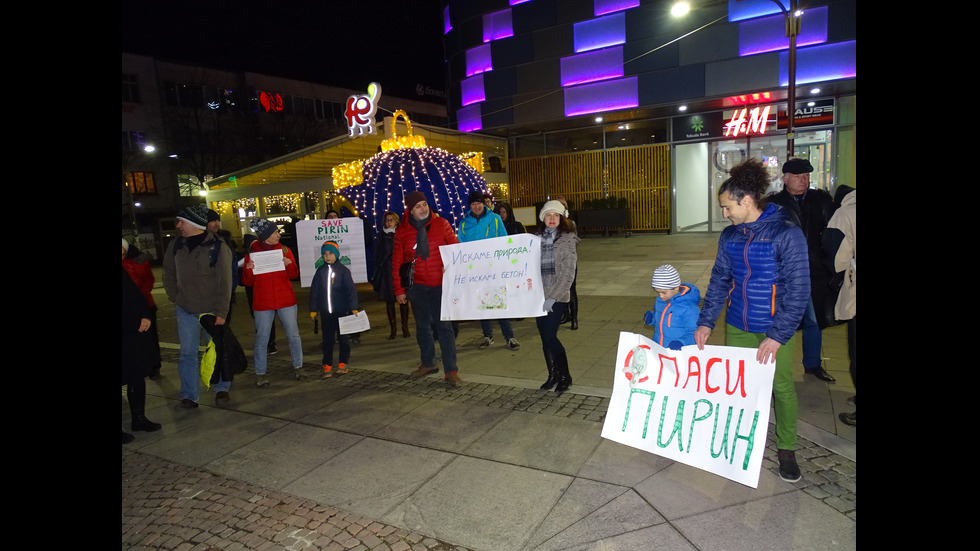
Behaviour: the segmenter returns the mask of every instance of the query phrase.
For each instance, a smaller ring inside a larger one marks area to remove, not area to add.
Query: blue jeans
[[[199,351],[202,340],[206,343],[210,338],[200,325],[198,314],[188,313],[176,304],[176,317],[180,352],[178,360],[178,370],[180,381],[180,389],[178,395],[180,399],[189,399],[195,402],[199,402],[199,387],[201,377]],[[211,387],[215,392],[228,391],[232,382],[221,380]]]
[[[815,310],[812,298],[808,301],[803,320],[802,339],[803,361],[803,365],[806,370],[818,369],[822,367],[821,356],[822,334],[816,318]]]
[[[303,350],[297,322],[298,305],[294,305],[276,310],[253,311],[256,333],[253,352],[256,375],[265,375],[267,370],[268,340],[277,313],[286,334],[294,369],[303,366]]]
[[[509,340],[515,336],[512,329],[510,319],[500,319],[498,320],[504,339]],[[492,324],[493,320],[488,319],[480,320],[483,335],[492,338],[493,334],[493,326]]]
[[[457,370],[456,360],[455,337],[452,321],[440,321],[441,309],[442,286],[432,287],[416,284],[407,291],[407,299],[411,302],[416,324],[416,335],[421,354],[421,364],[426,367],[435,367],[435,339],[433,335],[433,327],[437,329],[444,370],[446,373]]]

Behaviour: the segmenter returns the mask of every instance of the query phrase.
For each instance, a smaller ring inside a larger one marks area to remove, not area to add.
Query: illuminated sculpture
[[[349,96],[346,105],[345,115],[351,138],[369,134],[374,134],[376,129],[375,122],[375,115],[381,93],[381,85],[373,81],[368,87],[368,94],[357,94]]]
[[[408,130],[408,136],[397,137],[393,131],[393,137],[382,142],[382,151],[363,163],[361,184],[338,189],[337,193],[347,198],[357,211],[367,219],[372,228],[372,238],[379,230],[378,226],[386,210],[402,215],[405,211],[404,196],[415,190],[423,192],[433,210],[449,221],[455,231],[469,207],[467,200],[469,193],[476,189],[488,195],[490,191],[485,180],[475,168],[459,157],[439,148],[425,146],[424,137],[412,135],[411,123],[403,110],[394,112],[393,120],[403,116]]]

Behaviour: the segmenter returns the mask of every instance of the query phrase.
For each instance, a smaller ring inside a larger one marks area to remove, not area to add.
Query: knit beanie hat
[[[567,212],[563,204],[556,200],[550,200],[544,204],[539,213],[539,220],[544,223],[545,219],[545,215],[550,212],[557,213],[563,216],[567,216]]]
[[[199,229],[205,230],[208,221],[207,216],[207,211],[209,210],[206,205],[202,204],[181,208],[175,217]]]
[[[256,219],[251,222],[250,227],[255,233],[259,241],[266,241],[279,227],[273,222],[263,219]]]
[[[484,203],[484,196],[483,192],[477,189],[469,193],[468,199],[467,201],[467,205],[474,203]]]
[[[427,201],[426,196],[420,191],[413,191],[405,196],[404,200],[406,208],[410,211],[413,209],[416,204],[422,201]]]
[[[321,256],[328,251],[332,252],[336,258],[340,258],[339,246],[336,242],[328,241],[323,243],[321,247]]]
[[[654,289],[673,289],[679,287],[681,283],[679,274],[673,266],[669,265],[663,265],[655,269],[651,284]]]
[[[220,221],[220,215],[215,211],[211,209],[208,209],[206,214],[206,218],[208,222],[216,221]]]

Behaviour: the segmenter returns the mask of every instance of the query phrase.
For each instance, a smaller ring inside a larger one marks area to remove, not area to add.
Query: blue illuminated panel
[[[470,132],[482,129],[481,106],[479,103],[471,106],[463,107],[457,111],[457,131]]]
[[[566,116],[572,116],[611,110],[638,107],[638,82],[637,77],[628,77],[628,78],[583,85],[564,89],[564,107]]]
[[[613,48],[580,54],[560,59],[561,75],[561,86],[567,86],[610,79],[623,76],[623,48],[619,46]]]
[[[788,49],[789,45],[789,38],[785,36],[785,18],[782,14],[739,23],[739,55],[744,56],[773,51]],[[827,39],[828,17],[828,10],[826,6],[806,10],[802,15],[800,33],[797,37],[797,47],[826,43]]]
[[[811,47],[803,49],[797,51],[796,84],[803,84],[821,81],[856,77],[856,40],[838,43]],[[780,86],[788,86],[788,52],[781,52],[780,57]]]
[[[484,45],[475,47],[466,51],[466,77],[492,70],[491,48],[489,43]]]
[[[444,10],[444,34],[448,33],[453,28],[451,24],[449,10],[449,5],[447,5]]]
[[[491,42],[490,41],[513,36],[512,16],[510,8],[484,15],[483,16],[483,43]]]
[[[574,42],[574,51],[578,53],[626,43],[625,13],[618,13],[607,16],[573,24]]]
[[[594,15],[599,16],[639,6],[639,0],[594,0]]]
[[[461,105],[466,106],[474,103],[486,101],[483,75],[482,73],[460,81],[461,93]]]
[[[509,0],[509,5],[513,6],[531,1],[532,0]]]
[[[775,14],[780,14],[784,12],[771,0],[729,0],[729,22],[734,22]],[[780,4],[788,10],[790,5],[787,0],[780,0]]]

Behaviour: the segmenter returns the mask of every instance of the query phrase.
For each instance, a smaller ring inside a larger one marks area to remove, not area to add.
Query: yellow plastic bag
[[[206,349],[202,357],[200,369],[201,382],[202,382],[206,390],[209,390],[211,385],[210,382],[215,367],[217,354],[215,348],[214,339],[209,339]],[[205,316],[209,314],[201,314]]]

